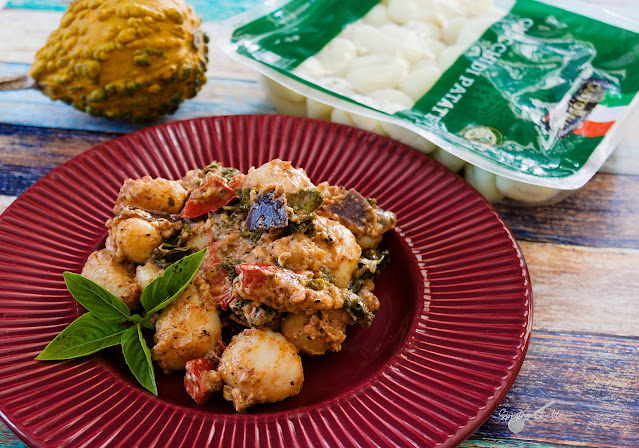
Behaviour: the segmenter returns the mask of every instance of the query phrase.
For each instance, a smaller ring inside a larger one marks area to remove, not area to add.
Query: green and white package
[[[565,10],[539,1],[523,0],[498,5],[502,9],[494,9],[490,1],[456,0],[293,0],[269,2],[226,23],[227,42],[232,54],[251,65],[276,82],[320,105],[329,105],[375,125],[392,137],[397,126],[415,133],[469,164],[466,175],[470,183],[488,175],[496,192],[482,191],[489,199],[501,200],[499,189],[511,192],[510,199],[539,203],[556,195],[556,190],[576,190],[585,184],[603,164],[621,138],[620,128],[637,112],[639,84],[639,25],[578,2],[563,2]],[[532,186],[533,197],[517,190],[520,186]]]

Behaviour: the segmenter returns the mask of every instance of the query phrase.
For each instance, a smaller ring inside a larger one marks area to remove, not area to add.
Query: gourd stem
[[[25,89],[37,88],[37,83],[28,73],[23,73],[23,74],[0,76],[0,91]]]

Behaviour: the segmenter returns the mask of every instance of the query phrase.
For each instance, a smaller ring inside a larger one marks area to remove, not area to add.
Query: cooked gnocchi
[[[184,387],[196,403],[202,404],[219,392],[239,413],[254,405],[279,401],[298,394],[304,381],[302,357],[340,351],[349,325],[370,326],[380,301],[373,293],[375,279],[388,261],[388,253],[379,249],[383,234],[394,227],[396,216],[355,191],[325,183],[315,186],[305,172],[285,161],[275,159],[244,174],[214,162],[203,169],[190,171],[179,181],[148,177],[127,180],[121,188],[114,209],[115,216],[107,222],[108,234],[105,247],[90,256],[82,273],[119,297],[132,309],[138,308],[141,291],[172,263],[203,248],[209,248],[204,261],[188,286],[177,299],[152,318],[155,328],[152,358],[164,372],[185,371]]]

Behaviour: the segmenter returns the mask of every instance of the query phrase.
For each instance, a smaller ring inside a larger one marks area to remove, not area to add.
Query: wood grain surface
[[[530,271],[534,294],[534,329],[549,331],[610,334],[639,337],[639,279],[638,273],[639,251],[635,249],[601,248],[567,245],[521,242],[521,246]]]
[[[535,207],[519,207],[497,206],[498,211],[507,218],[509,225],[519,240],[538,241],[591,246],[639,248],[639,228],[636,224],[637,217],[636,211],[639,207],[639,176],[602,173],[598,173],[581,189],[561,202],[559,208],[555,206]]]
[[[518,378],[507,397],[495,412],[476,434],[497,438],[509,432],[509,439],[568,444],[597,447],[639,447],[639,435],[636,430],[639,419],[639,381],[636,373],[639,367],[639,340],[609,336],[552,333],[537,331],[533,336],[526,360]],[[508,420],[512,415],[532,413],[552,400],[556,401],[541,414],[531,416],[518,435],[508,429]]]
[[[534,297],[534,323],[531,344],[520,374],[506,398],[477,432],[461,445],[468,448],[639,447],[639,122],[639,118],[627,128],[621,144],[589,183],[560,203],[542,207],[496,206],[519,242],[530,271]],[[62,103],[52,101],[35,90],[0,92],[0,214],[10,205],[17,196],[51,170],[90,148],[120,135],[146,126],[97,119],[81,113]],[[195,99],[185,102],[175,115],[163,118],[159,123],[201,116],[256,113],[273,113],[275,109],[263,91],[256,73],[225,56],[216,40],[220,20],[257,4],[260,0],[231,0],[220,2],[192,1],[205,20],[204,28],[212,37],[209,81]],[[0,1],[0,75],[27,72],[35,53],[58,23],[66,0],[10,0]],[[639,4],[634,0],[610,0],[604,5],[622,16],[639,18]],[[0,422],[0,448],[26,447]],[[526,418],[520,432],[509,428],[509,421]],[[588,4],[603,5],[602,1],[588,0]],[[543,413],[535,411],[550,403]]]

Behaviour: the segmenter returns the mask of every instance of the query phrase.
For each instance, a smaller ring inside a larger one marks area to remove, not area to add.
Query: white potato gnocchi
[[[277,402],[298,394],[302,387],[304,379],[302,362],[296,347],[281,334],[267,329],[250,328],[245,330],[234,337],[221,356],[218,372],[225,384],[223,391],[224,399],[232,401],[236,411],[243,411],[250,406],[257,404]]]
[[[330,121],[331,113],[333,109],[332,107],[307,97],[306,104],[306,117],[313,118],[323,120]]]
[[[505,196],[512,199],[523,202],[540,204],[549,201],[559,194],[561,190],[551,188],[542,186],[532,185],[501,176],[496,176],[496,188]]]
[[[421,0],[390,0],[376,5],[361,19],[350,24],[313,57],[309,58],[296,69],[297,73],[321,84],[326,76],[345,78],[348,84],[347,90],[366,95],[376,90],[398,88],[415,101],[431,87],[436,79],[469,47],[471,43],[503,13],[492,6],[492,1],[468,2]],[[426,61],[430,61],[432,66],[440,69],[436,73],[415,69]],[[424,80],[421,86],[417,86],[420,76]],[[412,79],[404,80],[413,73]]]
[[[156,227],[151,222],[138,218],[131,218],[119,222],[112,228],[112,235],[116,251],[116,256],[123,258],[136,263],[144,263],[151,255],[154,249],[158,247],[163,240],[161,234]]]
[[[123,263],[119,263],[112,252],[106,249],[102,249],[94,252],[90,255],[83,268],[81,275],[91,280],[106,289],[120,299],[132,310],[138,308],[141,289],[135,279],[134,272],[130,264]]]
[[[497,188],[496,181],[496,175],[492,173],[470,164],[467,164],[465,168],[465,179],[486,199],[491,202],[496,202],[501,200],[504,198],[504,194]]]
[[[396,56],[385,54],[372,54],[359,57],[353,61],[346,73],[345,77],[355,91],[363,94],[372,92],[376,90],[392,88],[397,88],[404,77],[408,74],[409,65],[406,61]]]
[[[446,151],[438,147],[431,155],[433,158],[448,168],[455,172],[459,171],[466,165],[465,161]]]
[[[222,327],[216,305],[201,295],[193,285],[189,285],[185,291],[173,302],[162,311],[156,322],[155,344],[152,350],[152,357],[164,371],[184,370],[187,361],[203,357],[216,347],[220,340]]]

